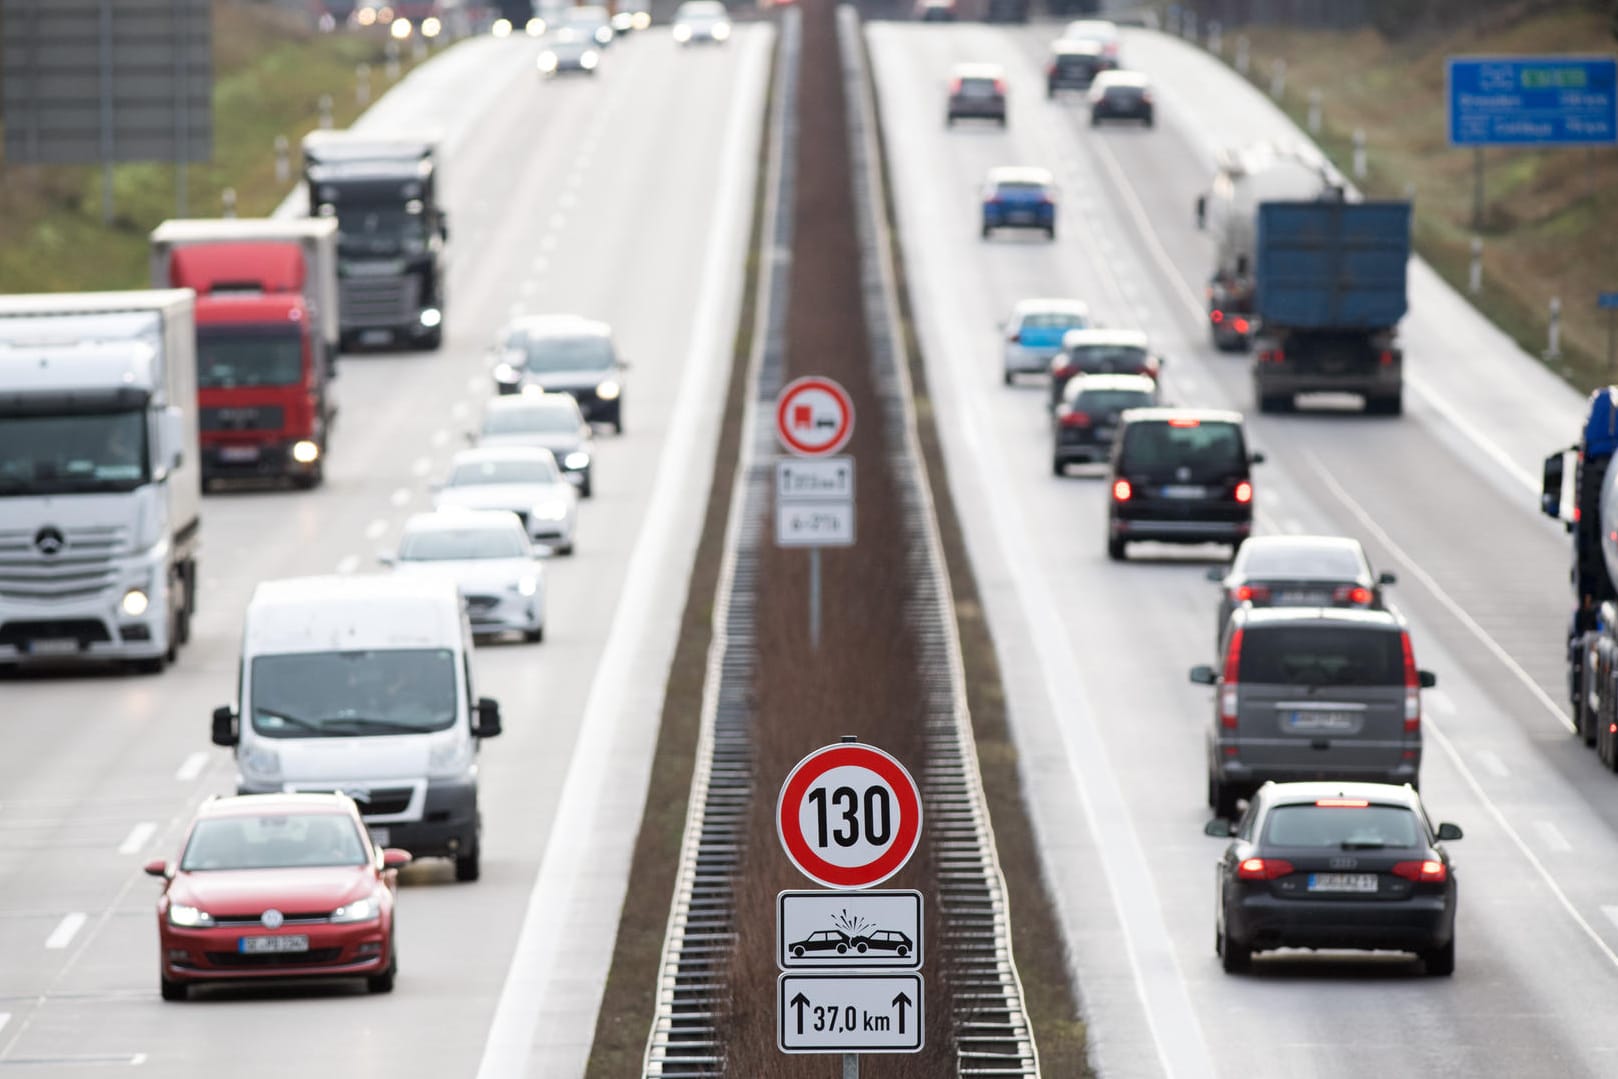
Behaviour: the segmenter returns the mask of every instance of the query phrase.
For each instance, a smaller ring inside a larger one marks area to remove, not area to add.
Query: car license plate
[[[220,446],[219,451],[219,456],[222,461],[235,462],[246,462],[255,461],[259,458],[260,452],[259,448],[255,446]]]
[[[1354,713],[1321,711],[1293,711],[1286,717],[1286,725],[1289,730],[1296,733],[1353,733],[1357,728],[1357,717]]]
[[[369,830],[373,845],[378,848],[384,848],[390,846],[391,836],[390,829],[386,828],[372,827]]]
[[[246,937],[239,938],[238,951],[244,954],[279,954],[308,952],[308,935],[300,934],[287,934],[289,935]]]
[[[1095,429],[1096,438],[1101,441],[1110,442],[1115,435],[1115,429],[1110,427],[1101,427]]]
[[[1162,497],[1172,499],[1198,499],[1206,496],[1206,488],[1199,485],[1168,485],[1161,488]]]
[[[1015,223],[1031,223],[1036,220],[1036,215],[1031,212],[1025,211],[1013,211],[1008,214],[1008,220]]]
[[[80,649],[78,640],[73,638],[43,638],[32,640],[29,644],[29,653],[36,655],[63,655],[77,653]]]
[[[1317,605],[1326,603],[1328,598],[1324,593],[1302,590],[1282,590],[1276,594],[1276,602],[1281,604],[1294,605]]]
[[[363,331],[360,337],[360,343],[366,345],[384,345],[392,342],[392,331],[378,329]]]
[[[1371,894],[1378,892],[1378,878],[1376,874],[1317,873],[1309,875],[1307,889],[1311,892],[1325,892]]]

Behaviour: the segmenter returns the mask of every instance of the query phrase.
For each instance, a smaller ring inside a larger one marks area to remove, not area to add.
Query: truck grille
[[[413,322],[419,309],[420,281],[414,276],[380,278],[363,278],[347,277],[342,280],[340,290],[340,321],[343,330],[401,326]]]
[[[0,530],[0,598],[27,601],[68,601],[96,595],[112,586],[116,579],[113,558],[130,550],[128,529],[119,526],[68,528],[45,527],[37,530],[15,529]],[[38,545],[41,535],[47,531],[61,536],[62,546],[55,554],[44,554]]]
[[[221,431],[280,430],[284,427],[284,409],[280,406],[232,406],[228,407],[205,407],[200,410],[199,426],[202,431],[215,432]]]

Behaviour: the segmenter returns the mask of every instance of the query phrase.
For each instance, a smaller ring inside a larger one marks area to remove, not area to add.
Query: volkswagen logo
[[[33,545],[42,555],[53,556],[59,553],[66,545],[65,537],[61,531],[53,526],[48,525],[39,529],[34,536]]]
[[[1330,858],[1329,863],[1330,868],[1336,870],[1349,870],[1357,867],[1357,859],[1352,857],[1347,857],[1339,856]]]
[[[276,909],[272,908],[265,911],[261,917],[261,923],[265,928],[273,930],[281,927],[284,922],[284,917],[283,913]]]

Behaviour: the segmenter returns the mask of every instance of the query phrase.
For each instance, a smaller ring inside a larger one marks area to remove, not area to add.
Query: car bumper
[[[1003,358],[1004,370],[1009,373],[1032,374],[1048,372],[1051,361],[1060,349],[1037,349],[1018,344],[1007,344]]]
[[[1053,228],[1055,223],[1055,213],[1048,211],[1022,211],[990,208],[986,207],[983,212],[982,221],[985,228],[1022,228],[1043,230]]]
[[[1451,895],[1417,895],[1403,900],[1293,899],[1262,893],[1242,895],[1225,905],[1226,934],[1259,950],[1285,947],[1414,950],[1441,947],[1452,939],[1455,921]]]
[[[159,922],[160,960],[163,978],[183,982],[258,980],[268,978],[351,977],[375,974],[387,969],[392,961],[391,915],[371,922],[346,925],[293,923],[273,932],[253,924],[186,929]],[[244,955],[239,949],[243,937],[303,935],[309,939],[307,952]]]
[[[213,479],[309,476],[319,470],[324,455],[307,464],[296,462],[292,456],[293,443],[304,439],[281,440],[277,439],[260,442],[227,444],[204,444],[201,449],[201,477],[205,480]]]
[[[1401,761],[1392,767],[1353,767],[1335,766],[1323,761],[1319,767],[1299,767],[1295,765],[1249,764],[1237,758],[1224,757],[1221,746],[1214,770],[1221,781],[1255,790],[1265,782],[1279,783],[1321,781],[1386,783],[1397,785],[1417,783],[1420,769],[1420,750],[1410,759]],[[1321,756],[1329,755],[1326,749]]]
[[[1004,120],[1007,111],[1004,102],[982,102],[974,100],[952,100],[948,107],[949,118],[962,119],[983,119]]]
[[[1151,107],[1137,108],[1123,108],[1092,106],[1092,118],[1103,120],[1132,120],[1147,121],[1153,119],[1154,111]]]
[[[124,580],[76,602],[30,601],[9,596],[0,600],[0,663],[97,660],[149,659],[164,655],[169,650],[169,588],[159,569],[142,576],[137,569],[128,569]],[[128,616],[119,607],[127,588],[145,586],[149,597],[148,609],[139,617]]]
[[[1177,543],[1226,543],[1243,540],[1252,533],[1251,519],[1236,520],[1193,517],[1158,517],[1143,516],[1127,518],[1113,517],[1109,524],[1112,536],[1120,539]]]
[[[1107,460],[1110,455],[1114,437],[1110,435],[1103,439],[1097,436],[1077,441],[1059,440],[1054,443],[1053,457],[1066,462],[1097,462]]]
[[[474,634],[488,634],[506,631],[536,631],[544,626],[544,602],[543,589],[530,596],[525,597],[514,593],[488,594],[467,595],[467,606],[470,625]]]

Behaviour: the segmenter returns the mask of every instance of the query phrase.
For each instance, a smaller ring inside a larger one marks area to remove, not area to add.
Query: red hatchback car
[[[342,794],[265,794],[215,798],[204,804],[191,824],[178,862],[153,861],[144,868],[166,882],[156,910],[160,945],[160,986],[164,1000],[184,1000],[195,983],[269,978],[364,977],[371,992],[391,992],[397,970],[393,925],[397,870],[411,860],[407,851],[375,848],[353,801]]]

